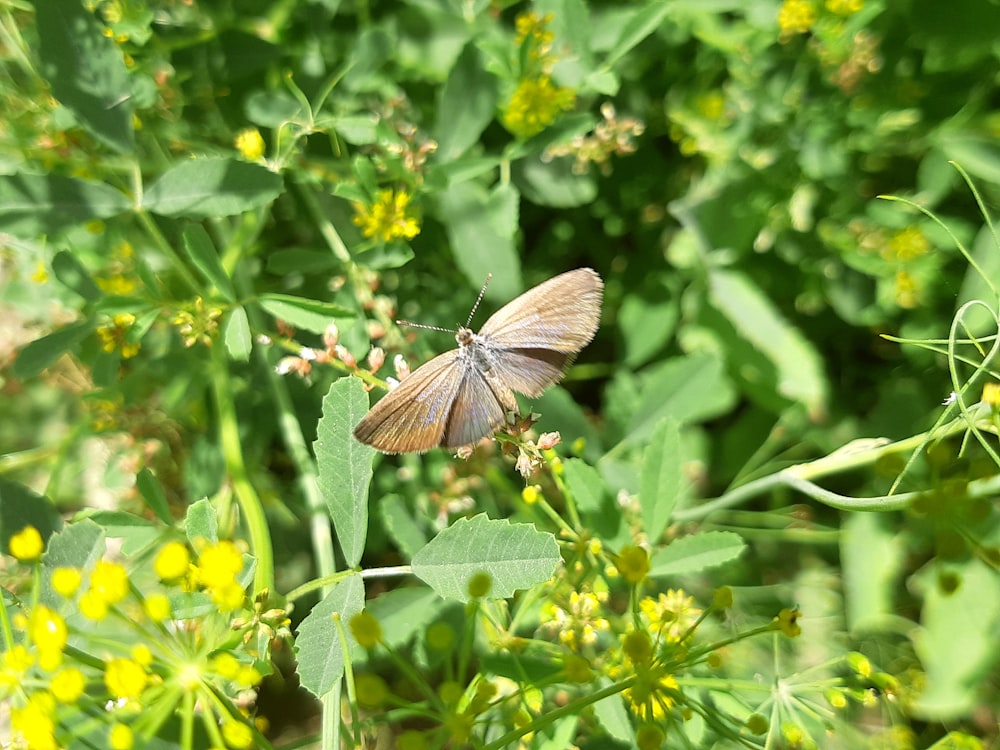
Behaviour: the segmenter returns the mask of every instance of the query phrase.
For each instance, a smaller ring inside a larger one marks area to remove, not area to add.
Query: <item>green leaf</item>
[[[878,628],[896,613],[896,603],[893,597],[907,553],[906,542],[896,531],[883,513],[845,513],[840,536],[840,554],[844,600],[849,632],[860,635]]]
[[[218,521],[215,509],[207,499],[197,501],[189,506],[185,518],[185,533],[193,547],[200,538],[212,543],[218,542]]]
[[[359,564],[363,553],[368,531],[368,490],[372,475],[372,462],[375,451],[353,438],[353,429],[369,409],[368,398],[360,379],[346,376],[334,382],[323,400],[323,415],[319,422],[314,447],[319,473],[319,488],[328,508],[347,566],[353,568]]]
[[[89,571],[97,561],[104,556],[106,549],[104,532],[99,525],[89,520],[85,519],[67,525],[61,532],[54,534],[49,538],[47,549],[42,559],[43,570],[41,594],[41,601],[51,604],[65,600],[51,588],[51,578],[53,570],[60,567],[74,567]]]
[[[513,525],[507,520],[490,520],[484,513],[469,519],[461,519],[438,535],[412,558],[412,572],[430,585],[440,596],[464,602],[469,601],[468,583],[475,574],[486,573],[492,580],[492,587],[488,595],[490,599],[511,597],[517,589],[525,589],[550,578],[560,560],[558,546],[552,534],[539,532],[530,524]]]
[[[634,735],[634,729],[620,693],[617,693],[606,697],[595,703],[593,707],[595,717],[610,736],[627,746],[631,746]],[[598,685],[603,688],[610,684],[609,680],[604,679],[599,681]]]
[[[477,183],[451,184],[440,196],[442,220],[446,226],[455,263],[473,288],[479,288],[488,273],[494,274],[486,294],[489,298],[508,301],[522,291],[520,265],[515,245],[516,217],[511,215],[510,206],[511,198],[507,189],[489,193]]]
[[[236,294],[228,275],[223,267],[215,246],[207,232],[201,225],[194,224],[186,227],[183,233],[183,246],[188,257],[206,280],[228,301],[236,300]]]
[[[675,418],[668,416],[660,422],[644,452],[640,474],[640,486],[639,499],[646,534],[651,543],[659,540],[668,523],[673,510],[689,487],[682,469],[680,425]]]
[[[73,291],[88,302],[92,302],[102,297],[103,293],[94,281],[85,267],[73,254],[67,251],[60,251],[52,258],[52,269],[55,276],[64,286]]]
[[[381,497],[377,509],[382,524],[394,544],[404,558],[409,559],[428,542],[427,537],[423,530],[416,522],[411,512],[402,498],[394,494]]]
[[[73,114],[78,122],[96,138],[120,154],[131,154],[134,150],[134,137],[132,103],[129,78],[122,52],[113,39],[105,35],[103,25],[77,0],[34,0],[36,22],[39,40],[38,52],[42,73],[51,85],[53,95]]]
[[[166,524],[172,524],[173,520],[165,493],[155,474],[149,468],[143,468],[137,476],[136,481],[137,488],[146,504],[154,513],[159,520]]]
[[[22,174],[0,176],[0,230],[22,237],[49,236],[90,220],[107,218],[128,212],[133,208],[128,198],[119,191],[105,185],[56,175],[43,176]]]
[[[47,539],[51,534],[62,526],[62,520],[55,506],[47,497],[39,495],[24,485],[0,478],[0,548],[5,554],[9,549],[10,537],[30,525],[38,530],[43,540]]]
[[[665,577],[697,572],[707,568],[718,566],[738,557],[747,545],[740,536],[731,532],[719,532],[711,531],[679,538],[655,553],[650,560],[650,577]]]
[[[353,318],[354,314],[348,309],[338,305],[285,294],[263,294],[258,297],[261,306],[271,315],[300,329],[320,334],[336,319]]]
[[[259,165],[228,158],[209,157],[181,162],[164,173],[143,195],[143,207],[151,212],[166,216],[200,219],[236,215],[269,204],[283,191],[283,181],[281,176]]]
[[[913,645],[927,678],[922,691],[914,700],[914,716],[933,721],[953,721],[965,716],[978,705],[981,682],[996,663],[996,634],[1000,619],[1000,579],[990,566],[973,557],[963,563],[953,565],[952,571],[962,583],[953,591],[945,591],[938,581],[943,565],[931,563],[910,582],[924,597],[919,626],[913,633]]]
[[[323,273],[339,266],[337,259],[328,250],[314,250],[302,248],[296,248],[285,250],[277,250],[268,254],[267,261],[267,271],[279,275],[296,273],[305,275]]]
[[[86,519],[98,524],[105,531],[105,537],[122,540],[121,551],[124,556],[130,557],[147,548],[163,536],[163,528],[140,516],[124,511],[110,511],[87,509],[78,514],[74,521]]]
[[[710,273],[709,282],[712,304],[723,314],[733,327],[755,350],[768,358],[776,368],[776,390],[784,398],[804,403],[814,415],[825,411],[827,398],[827,383],[823,371],[822,360],[813,346],[799,331],[784,320],[768,299],[743,274],[716,269]]]
[[[578,509],[583,513],[598,513],[602,508],[602,502],[607,490],[605,483],[597,470],[579,458],[568,458],[563,463],[564,480]]]
[[[304,114],[300,102],[289,92],[283,89],[277,89],[266,91],[256,91],[247,97],[244,109],[247,119],[256,125],[271,128],[276,128],[289,121],[302,118]]]
[[[442,89],[437,109],[438,118],[435,128],[435,138],[438,143],[437,158],[444,163],[460,156],[477,143],[485,128],[494,118],[499,98],[496,77],[486,71],[481,55],[475,43],[470,41],[466,46],[450,71],[449,76]]]
[[[652,0],[639,9],[626,23],[613,47],[608,53],[604,62],[605,66],[610,68],[647,37],[661,27],[663,21],[670,11],[670,4],[664,0]]]
[[[512,170],[512,176],[515,183],[523,192],[526,199],[538,205],[556,208],[571,208],[592,203],[597,195],[597,183],[590,174],[577,174],[573,172],[574,159],[567,157],[559,157],[546,162],[537,157],[532,157],[516,162]]]
[[[734,403],[735,397],[732,387],[724,375],[722,361],[716,355],[700,353],[695,355],[670,359],[649,368],[642,373],[639,391],[641,395],[629,426],[625,441],[632,443],[645,441],[665,416],[672,416],[682,425],[723,413]]]
[[[624,362],[627,367],[635,368],[647,363],[661,350],[674,334],[679,316],[678,304],[671,300],[663,286],[659,284],[656,289],[652,290],[648,298],[639,293],[632,293],[623,298],[617,317],[617,323],[625,345]],[[657,321],[655,326],[649,325],[649,321]]]
[[[224,328],[224,339],[228,354],[232,360],[244,362],[248,360],[252,349],[252,336],[245,307],[237,306],[230,311],[227,317]]]
[[[444,602],[433,590],[423,587],[409,586],[388,591],[367,602],[366,610],[374,616],[381,626],[384,642],[392,648],[402,648],[416,636],[423,633],[427,626],[440,617]]]
[[[337,614],[344,629],[348,649],[356,644],[348,626],[349,620],[364,609],[364,585],[359,575],[353,575],[338,583],[326,597],[318,603],[300,625],[295,643],[299,676],[303,687],[319,698],[327,694],[344,674],[345,656],[337,623],[332,618]]]
[[[92,331],[92,324],[88,321],[81,321],[64,327],[46,336],[31,342],[19,351],[12,367],[12,371],[15,377],[23,380],[35,376],[64,353],[73,348],[87,336]]]
[[[369,145],[378,141],[378,126],[380,121],[377,116],[370,114],[356,114],[358,115],[339,116],[332,118],[332,128],[338,132],[346,142],[352,145]]]

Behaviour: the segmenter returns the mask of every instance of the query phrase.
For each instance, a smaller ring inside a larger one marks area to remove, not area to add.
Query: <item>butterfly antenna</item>
[[[482,300],[489,283],[492,277],[492,273],[488,273],[480,292],[467,320],[466,327],[467,329],[470,324],[472,319]]]
[[[432,326],[401,320],[396,320],[395,323],[400,326],[412,327],[448,333],[454,333],[453,329],[448,329],[440,327]]]

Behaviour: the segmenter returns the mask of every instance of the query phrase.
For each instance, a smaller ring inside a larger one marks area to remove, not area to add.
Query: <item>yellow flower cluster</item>
[[[139,342],[129,340],[131,331],[136,321],[136,317],[129,313],[121,313],[113,316],[110,323],[97,328],[96,333],[101,342],[103,351],[110,354],[119,348],[122,359],[128,359],[135,356],[139,351],[141,346]]]
[[[536,12],[520,14],[516,20],[516,30],[515,45],[518,50],[518,60],[522,67],[517,84],[501,114],[501,121],[510,133],[521,139],[527,139],[540,132],[555,121],[560,113],[572,109],[575,103],[575,92],[570,88],[556,86],[551,77],[551,71],[557,59],[551,52],[554,36],[548,28],[552,18],[551,13],[540,17]]]
[[[196,564],[187,546],[177,541],[162,545],[152,564],[164,587],[147,593],[140,591],[124,566],[117,561],[102,559],[84,568],[62,566],[48,570],[38,565],[45,545],[37,529],[27,527],[10,538],[10,553],[23,563],[39,566],[58,601],[31,605],[11,618],[9,631],[14,638],[0,658],[0,701],[9,702],[11,735],[15,745],[43,750],[56,750],[70,743],[73,725],[79,721],[79,702],[87,695],[90,700],[109,705],[106,745],[117,750],[130,750],[134,744],[134,729],[149,713],[167,717],[181,704],[219,707],[217,747],[244,748],[255,746],[258,735],[247,717],[254,690],[263,676],[248,657],[233,651],[232,624],[226,615],[217,624],[210,621],[244,605],[246,595],[238,577],[246,565],[241,551],[230,541],[201,544]],[[169,591],[179,595],[178,587],[213,603],[208,614],[186,622],[183,627],[153,627],[173,617]],[[61,610],[77,612],[92,622],[83,629],[71,628]],[[147,712],[150,702],[167,700],[172,705]],[[229,708],[220,705],[220,696],[235,696]],[[114,635],[104,632],[103,622],[113,619]],[[134,629],[131,637],[122,638],[121,627]]]
[[[173,324],[177,327],[185,346],[189,348],[197,343],[210,347],[218,331],[218,321],[222,314],[222,309],[216,306],[206,306],[202,297],[197,297],[191,308],[179,310],[172,320]]]
[[[263,157],[265,150],[265,144],[262,136],[257,128],[247,128],[238,132],[234,140],[235,147],[244,158],[251,161],[258,161]]]
[[[610,623],[603,615],[604,606],[607,598],[606,594],[598,594],[591,592],[581,593],[573,590],[565,607],[561,607],[551,602],[544,606],[543,615],[546,619],[545,628],[556,632],[560,642],[574,651],[596,645],[599,635],[610,630]]]
[[[657,599],[646,597],[639,602],[640,610],[648,620],[651,632],[658,634],[670,643],[678,643],[698,620],[702,613],[701,609],[694,607],[694,597],[686,596],[684,591],[669,589],[666,594],[660,593]]]
[[[396,239],[411,239],[421,232],[419,222],[410,209],[411,194],[403,190],[397,191],[386,189],[378,192],[371,206],[361,203],[354,203],[355,215],[352,222],[360,227],[364,236],[370,238],[377,238],[386,243]]]
[[[806,33],[812,28],[817,19],[817,11],[815,5],[809,0],[784,0],[778,12],[778,22],[781,38],[787,38],[793,35]]]

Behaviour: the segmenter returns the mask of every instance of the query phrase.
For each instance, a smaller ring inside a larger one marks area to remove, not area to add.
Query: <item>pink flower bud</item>
[[[561,443],[561,436],[559,432],[550,432],[546,433],[543,433],[539,438],[537,442],[538,447],[544,450],[550,449]]]
[[[374,347],[369,352],[367,359],[369,370],[373,373],[378,371],[384,363],[385,359],[385,353],[383,349],[379,347]]]
[[[350,368],[357,368],[357,362],[352,353],[343,346],[338,344],[334,348],[337,358]]]

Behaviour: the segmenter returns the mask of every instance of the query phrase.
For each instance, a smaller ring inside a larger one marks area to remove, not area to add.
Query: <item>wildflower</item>
[[[24,675],[33,665],[35,661],[34,655],[23,645],[18,644],[3,652],[2,663],[0,667],[0,690],[6,691],[19,687],[22,683]]]
[[[101,560],[96,563],[90,578],[89,591],[98,596],[110,605],[116,604],[125,598],[129,590],[128,574],[124,567],[118,563]]]
[[[242,722],[234,720],[228,720],[222,723],[221,729],[224,740],[227,746],[236,750],[243,750],[252,746],[254,738],[253,731],[248,725]]]
[[[797,637],[801,632],[801,628],[798,624],[797,620],[801,616],[801,612],[796,609],[788,609],[786,608],[781,610],[774,621],[777,625],[777,629],[780,629],[787,637]]]
[[[58,666],[62,659],[62,652],[66,644],[68,635],[64,619],[55,611],[44,605],[38,605],[31,613],[28,623],[28,635],[39,651],[39,664],[43,670],[52,671]]]
[[[105,685],[112,696],[116,698],[137,699],[145,688],[149,677],[143,666],[133,659],[123,658],[114,658],[107,663],[104,676]]]
[[[907,271],[901,269],[896,274],[893,281],[893,292],[896,304],[900,307],[906,309],[912,309],[918,306],[920,299],[921,287],[920,283],[915,276]]]
[[[551,604],[546,607],[550,620],[546,625],[548,629],[557,631],[560,642],[574,650],[595,645],[601,632],[610,631],[610,622],[603,616],[603,605],[607,597],[597,593],[572,591],[566,608]]]
[[[894,260],[903,262],[911,260],[927,254],[930,250],[930,242],[919,227],[908,227],[893,234],[882,254],[888,260]]]
[[[59,671],[52,677],[49,687],[51,692],[58,702],[65,704],[71,704],[77,701],[84,691],[86,683],[83,673],[75,667],[68,667]]]
[[[671,589],[665,594],[661,592],[656,600],[646,596],[639,604],[641,610],[649,620],[651,630],[660,633],[670,642],[678,642],[681,638],[697,620],[702,613],[701,609],[693,607],[694,599],[684,595],[684,591]]]
[[[37,560],[44,550],[44,543],[38,531],[34,526],[25,526],[22,530],[11,536],[9,543],[9,550],[11,555],[22,562],[31,562]]]
[[[159,593],[155,593],[147,596],[144,601],[143,605],[146,616],[153,622],[160,623],[170,618],[172,610],[169,598],[165,594]]]
[[[198,574],[200,582],[207,588],[221,588],[233,583],[243,567],[243,558],[235,544],[229,541],[221,541],[201,549],[198,562]]]
[[[53,718],[55,707],[55,701],[50,693],[40,691],[32,694],[25,706],[11,709],[10,716],[10,724],[16,747],[19,739],[23,745],[34,750],[55,750],[58,746],[54,738],[55,724]]]
[[[154,570],[161,580],[170,582],[178,580],[188,574],[190,566],[190,557],[187,546],[175,540],[164,545],[158,553],[154,565]]]
[[[554,122],[560,113],[572,109],[575,103],[575,93],[571,88],[555,86],[549,76],[545,74],[521,80],[515,90],[501,115],[501,120],[509,132],[521,139],[526,139],[539,133]]]
[[[648,634],[643,631],[632,631],[623,637],[622,652],[629,664],[627,670],[635,677],[632,685],[622,692],[631,711],[642,721],[660,721],[675,704],[679,686],[676,680],[654,657],[653,646]]]
[[[230,652],[226,651],[215,655],[211,661],[211,667],[214,672],[225,679],[230,680],[234,680],[239,671],[240,665],[238,659]]]
[[[86,592],[81,596],[78,604],[81,614],[85,617],[95,622],[103,620],[107,616],[109,609],[109,603],[98,593],[92,590]]]
[[[109,734],[109,747],[113,750],[132,750],[134,743],[134,738],[133,733],[130,727],[124,724],[115,722],[111,728]]]
[[[377,620],[370,612],[363,611],[351,617],[349,624],[349,628],[356,641],[363,647],[368,649],[373,648],[382,640],[382,634],[381,627]]]
[[[831,12],[838,15],[849,16],[860,12],[864,6],[864,0],[826,0],[826,8]]]
[[[547,28],[553,18],[553,14],[549,13],[540,16],[538,13],[532,11],[519,14],[515,21],[516,32],[515,45],[522,46],[526,41],[532,46],[536,57],[545,57],[551,48],[555,35]]]
[[[778,22],[781,38],[785,39],[793,35],[806,33],[810,30],[817,19],[816,8],[810,0],[784,0],[778,13]]]
[[[36,264],[35,270],[31,275],[31,280],[38,284],[48,283],[49,277],[48,271],[43,261],[39,260]]]
[[[539,485],[527,485],[522,491],[522,498],[527,504],[532,505],[538,502],[541,496],[541,489]]]
[[[614,155],[625,155],[635,151],[634,138],[644,133],[644,124],[634,118],[618,118],[613,105],[607,102],[601,106],[601,112],[604,119],[598,122],[591,134],[574,136],[568,144],[557,144],[547,147],[542,157],[544,162],[555,157],[571,155],[575,157],[573,172],[577,174],[584,174],[588,172],[591,164],[597,164],[603,174],[610,174],[610,158]]]
[[[263,675],[254,667],[250,665],[241,665],[235,677],[234,681],[239,688],[246,689],[251,688],[260,684],[263,679]]]
[[[648,553],[645,549],[635,546],[627,546],[622,549],[616,561],[617,566],[622,577],[630,584],[639,584],[644,580],[650,569]]]
[[[236,148],[245,159],[252,161],[257,161],[261,159],[265,150],[265,143],[258,129],[256,128],[246,128],[238,132],[235,138],[234,143]]]
[[[378,191],[374,202],[369,206],[359,202],[354,204],[355,214],[353,222],[360,227],[364,236],[370,238],[377,238],[385,242],[402,238],[411,239],[420,233],[419,221],[408,208],[413,196],[404,190],[396,191],[387,189]]]
[[[198,342],[207,347],[212,345],[212,342],[218,331],[218,320],[222,315],[222,309],[216,306],[206,308],[203,298],[199,297],[194,300],[192,309],[183,309],[177,312],[172,321],[177,327],[185,346],[189,348]]]
[[[563,656],[563,666],[568,681],[576,683],[588,683],[594,679],[594,672],[588,660],[573,654],[568,654]]]
[[[52,571],[51,582],[52,588],[63,597],[68,599],[75,595],[82,581],[82,576],[81,572],[78,568],[70,567],[57,567]]]
[[[129,335],[136,321],[136,317],[130,313],[121,313],[113,316],[110,323],[97,328],[96,333],[101,342],[103,351],[110,354],[119,348],[122,359],[128,359],[135,356],[140,348],[140,343],[128,341]]]

